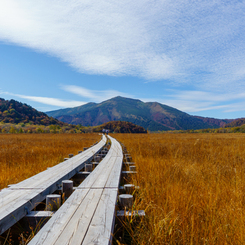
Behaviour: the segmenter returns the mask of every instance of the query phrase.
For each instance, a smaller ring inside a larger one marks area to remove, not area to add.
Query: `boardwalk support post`
[[[126,210],[131,209],[133,205],[133,196],[129,194],[123,194],[119,195],[119,202],[123,210],[124,209],[126,208]]]
[[[136,171],[136,166],[132,165],[134,166],[129,166],[129,171]]]
[[[66,198],[67,198],[72,194],[73,190],[73,181],[69,180],[63,180],[62,183],[62,193],[64,193],[65,197]]]
[[[124,185],[124,189],[126,193],[127,194],[132,194],[134,192],[135,186],[132,184],[126,184]]]
[[[92,172],[92,164],[90,164],[86,163],[85,168],[85,172]]]
[[[46,198],[46,211],[54,211],[58,210],[61,204],[61,195],[53,194],[49,195],[47,195]]]
[[[95,162],[100,162],[101,160],[101,156],[96,155],[96,157],[95,155],[93,159],[94,161]]]
[[[136,171],[122,171],[121,174],[123,180],[125,180],[130,181],[132,174],[136,174],[138,172]]]

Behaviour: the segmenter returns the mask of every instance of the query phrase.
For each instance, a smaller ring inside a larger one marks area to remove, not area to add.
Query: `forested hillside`
[[[237,119],[225,125],[226,128],[231,127],[237,127],[241,126],[245,124],[245,118],[240,118],[238,119]]]
[[[96,127],[94,127],[93,131],[96,132],[100,132],[104,129],[108,129],[110,133],[147,133],[147,130],[146,130],[142,127],[134,124],[130,122],[118,121],[111,121],[113,122],[109,122]]]
[[[28,105],[11,99],[12,100],[5,100],[1,98],[0,99],[0,122],[7,123],[15,123],[13,124],[22,123],[30,123],[40,125],[52,125],[50,124],[57,125],[65,125],[64,123],[52,117],[47,116],[45,113],[37,111],[37,110]]]

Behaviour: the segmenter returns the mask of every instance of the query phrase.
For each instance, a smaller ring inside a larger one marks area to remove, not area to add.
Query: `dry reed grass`
[[[136,244],[245,244],[244,199],[245,183],[245,134],[150,134],[146,135],[126,134],[115,134],[114,137],[124,143],[131,154],[136,164],[138,173],[133,180],[134,184],[140,186],[135,202],[135,210],[145,209],[147,216],[132,227],[130,222],[127,228],[131,235],[130,242]],[[0,135],[0,189],[5,187],[9,184],[14,184],[60,162],[70,153],[76,154],[78,150],[90,145],[101,138],[97,134],[47,135]]]
[[[100,140],[101,136],[97,134],[30,134],[26,135],[8,134],[0,134],[0,190],[10,184],[15,184],[40,172],[61,162],[71,153],[75,155],[78,151],[83,149],[83,147],[88,147],[95,142]]]
[[[144,135],[117,134],[113,136],[125,145],[135,161],[138,173],[133,180],[134,184],[141,187],[135,200],[135,210],[145,209],[146,217],[132,227],[130,222],[126,228],[131,235],[130,243],[137,244],[245,244],[245,200],[244,196],[245,190],[245,134],[150,134]]]

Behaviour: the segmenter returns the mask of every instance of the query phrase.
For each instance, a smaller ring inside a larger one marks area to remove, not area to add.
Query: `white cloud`
[[[86,98],[85,101],[89,100],[95,102],[99,102],[99,103],[108,99],[110,99],[117,96],[128,97],[135,97],[132,95],[124,93],[114,90],[91,90],[83,87],[72,85],[64,85],[60,87],[65,91],[78,95],[84,98]],[[2,91],[0,88],[0,94],[3,94],[28,100],[41,103],[43,104],[55,106],[60,107],[74,107],[83,105],[89,102],[80,101],[68,100],[64,100],[56,98],[33,96],[18,94]]]
[[[63,88],[62,89],[68,92],[78,95],[82,97],[88,98],[94,101],[95,102],[101,102],[105,100],[110,99],[117,96],[128,97],[135,97],[129,94],[125,93],[124,93],[114,90],[93,90],[87,89],[83,87],[72,85],[65,85],[61,87]]]
[[[245,99],[245,93],[242,92],[238,93],[218,93],[202,91],[197,91],[199,90],[193,91],[181,91],[169,90],[171,94],[172,95],[167,95],[167,97],[172,97],[178,100],[182,100],[197,101],[205,101],[214,103],[215,102],[224,102],[228,101],[241,99]]]
[[[64,85],[66,86],[62,86],[63,90],[67,91],[80,96],[83,97],[92,99],[96,99],[96,100],[98,99],[98,95],[97,95],[92,91],[88,89],[78,86],[72,85]]]
[[[224,113],[241,111],[245,111],[244,105],[245,103],[245,93],[241,92],[242,93],[234,93],[220,94],[211,92],[199,91],[182,91],[170,90],[168,95],[163,95],[164,99],[160,98],[156,99],[157,98],[145,98],[140,100],[147,102],[157,101],[158,102],[178,109],[184,112],[190,113],[194,113],[212,110],[219,110]]]
[[[84,104],[86,104],[86,102],[76,101],[68,101],[55,98],[43,97],[30,96],[22,95],[14,95],[16,96],[25,99],[29,99],[27,100],[38,102],[44,104],[67,108],[68,107],[73,107],[80,106]]]
[[[63,100],[55,98],[46,97],[32,96],[17,94],[6,92],[0,91],[0,94],[4,94],[19,98],[26,99],[30,101],[38,102],[44,104],[49,105],[66,108],[71,107],[81,106],[82,105],[87,103],[88,102],[76,101],[71,101]]]
[[[245,27],[245,3],[241,1],[225,1],[219,0],[207,1],[175,0],[177,1],[165,0],[154,1],[146,0],[126,1],[84,0],[58,0],[50,1],[46,0],[34,2],[30,0],[0,0],[0,40],[31,48],[58,57],[82,73],[116,75],[132,75],[144,77],[151,80],[158,79],[170,80],[175,83],[186,83],[203,88],[208,88],[215,90],[227,91],[231,89],[244,88],[243,81],[245,77],[244,69],[245,65],[244,57],[245,53],[244,33]]]
[[[244,105],[245,103],[245,93],[229,94],[216,94],[208,92],[200,91],[183,91],[171,90],[171,94],[162,96],[165,99],[159,98],[140,98],[141,101],[146,102],[158,102],[175,108],[188,113],[195,113],[214,110],[218,111],[222,111],[225,116],[225,113],[237,112],[241,112],[245,111]],[[87,89],[83,87],[72,85],[63,85],[62,89],[68,92],[72,93],[99,103],[108,99],[118,96],[129,97],[134,98],[134,95],[126,94],[118,91],[112,90],[93,90]],[[9,96],[14,97],[25,99],[31,101],[36,102],[47,105],[62,108],[70,108],[83,105],[87,103],[82,101],[64,100],[56,98],[33,96],[12,93],[3,91],[0,88],[0,94],[4,94]],[[48,111],[53,110],[45,107],[37,107],[43,111]]]

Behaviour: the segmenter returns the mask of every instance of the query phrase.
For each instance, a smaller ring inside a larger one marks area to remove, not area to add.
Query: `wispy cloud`
[[[26,99],[30,101],[38,102],[43,104],[60,107],[66,108],[69,107],[74,107],[82,105],[86,103],[86,102],[79,101],[63,100],[55,98],[45,97],[36,96],[32,96],[17,94],[6,92],[0,91],[0,94],[4,94],[19,98]]]
[[[50,1],[46,0],[34,2],[29,0],[0,0],[0,40],[31,48],[58,57],[82,73],[116,75],[129,75],[140,76],[151,80],[160,79],[174,83],[186,83],[201,88],[225,91],[244,88],[245,48],[244,36],[245,22],[245,1],[227,1],[217,0],[213,1],[169,0],[152,1],[148,0],[124,1],[111,1],[99,0],[89,1],[69,0]]]
[[[157,101],[161,103],[166,105],[171,106],[185,112],[191,113],[195,113],[204,111],[215,110],[219,110],[225,113],[230,112],[245,111],[244,105],[245,103],[245,93],[241,92],[242,93],[229,93],[225,94],[221,93],[220,94],[211,92],[199,91],[183,91],[171,90],[168,95],[163,95],[164,99],[160,98],[144,98],[140,100],[147,102]]]
[[[199,113],[205,111],[218,110],[224,113],[239,112],[245,111],[245,93],[241,92],[236,94],[235,93],[227,94],[217,94],[208,92],[198,91],[182,91],[172,90],[170,94],[162,96],[166,99],[158,98],[140,98],[141,101],[146,102],[158,102],[178,109],[184,112],[191,113]],[[63,85],[61,88],[66,91],[80,96],[94,102],[101,102],[116,96],[120,96],[134,98],[134,95],[126,94],[118,91],[112,90],[104,90],[100,91],[87,89],[83,87],[72,85]],[[0,94],[10,95],[8,96],[20,98],[39,103],[60,108],[66,108],[80,106],[87,103],[83,101],[63,100],[58,98],[43,97],[18,94],[8,92],[0,90]],[[42,107],[42,111],[47,111],[52,110],[48,107]]]
[[[134,97],[134,96],[130,94],[124,93],[114,90],[93,90],[87,89],[83,87],[72,85],[64,85],[60,87],[66,91],[80,96],[85,98],[89,98],[91,100],[95,102],[101,102],[105,100],[110,99],[117,96],[130,97]]]
[[[88,101],[97,102],[101,102],[112,98],[117,96],[130,97],[134,97],[133,95],[114,90],[91,90],[83,87],[72,85],[62,85],[61,87],[64,91],[78,95],[86,99],[84,101],[64,100],[57,98],[34,96],[19,94],[12,93],[0,90],[0,94],[3,94],[18,98],[27,99],[27,100],[37,102],[48,105],[66,108],[69,107],[73,107],[80,106],[87,103]]]

